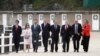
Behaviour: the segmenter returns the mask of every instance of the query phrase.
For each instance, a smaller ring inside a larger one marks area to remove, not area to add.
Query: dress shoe
[[[43,51],[45,52],[49,51],[47,50]]]
[[[61,51],[64,52],[65,52],[65,50]]]
[[[73,51],[76,52],[76,50]]]
[[[52,50],[49,52],[54,52]]]
[[[79,50],[76,51],[79,52]]]

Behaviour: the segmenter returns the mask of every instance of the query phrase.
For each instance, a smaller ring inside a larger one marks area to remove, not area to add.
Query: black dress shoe
[[[35,52],[35,49],[32,51]]]
[[[65,50],[61,51],[64,52],[65,52]]]
[[[15,52],[18,53],[18,51]]]
[[[76,50],[73,51],[76,52]]]
[[[59,51],[54,51],[57,52]]]
[[[45,52],[49,51],[47,50],[43,51]]]
[[[68,49],[67,52],[69,52]]]
[[[89,52],[86,50],[84,50],[84,52]]]
[[[54,52],[52,50],[49,52]]]
[[[36,52],[37,54],[37,49]]]
[[[79,50],[76,51],[79,52]]]

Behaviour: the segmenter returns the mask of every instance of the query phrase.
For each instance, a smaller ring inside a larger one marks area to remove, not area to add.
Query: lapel
[[[65,28],[65,24],[63,27],[64,30],[67,30]]]
[[[74,25],[74,30],[75,28],[75,23]]]
[[[32,26],[33,28],[34,30],[34,25]]]
[[[66,30],[68,29],[66,28],[65,27],[67,26],[64,26],[65,31]]]
[[[46,26],[46,24],[45,26],[43,22],[43,28],[47,27]]]

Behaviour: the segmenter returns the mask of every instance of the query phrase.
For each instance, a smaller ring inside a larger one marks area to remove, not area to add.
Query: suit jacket
[[[83,35],[81,34],[82,32],[82,27],[80,23],[78,23],[78,32],[80,35],[79,36]],[[75,35],[75,24],[73,24],[72,27],[72,35]]]
[[[51,33],[52,33],[51,37],[54,38],[59,38],[60,26],[58,24],[56,30],[54,25],[52,25],[51,28]]]
[[[12,29],[13,36],[13,40],[14,42],[19,41],[20,41],[22,30],[22,29],[19,25],[17,29],[16,28],[15,24]]]
[[[71,26],[69,24],[68,26],[65,30],[65,25],[63,25],[61,29],[61,36],[65,39],[69,39],[71,35]]]
[[[44,27],[44,23],[41,25],[42,29],[42,35],[43,39],[45,37],[50,37],[50,24],[48,22]]]
[[[41,30],[40,25],[37,25],[35,29],[33,24],[31,27],[32,33],[32,40],[35,41],[33,40],[38,40],[39,38],[39,34]]]

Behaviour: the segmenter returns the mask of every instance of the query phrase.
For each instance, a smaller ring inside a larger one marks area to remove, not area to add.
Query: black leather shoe
[[[47,50],[43,51],[45,52],[49,51]]]
[[[54,52],[59,52],[57,50]]]
[[[69,52],[69,50],[66,51]]]
[[[18,51],[15,52],[18,53]]]
[[[49,52],[54,52],[52,50]]]
[[[32,51],[35,52],[35,49]]]
[[[76,52],[76,50],[73,51]]]
[[[79,52],[79,50],[76,51]]]
[[[65,50],[61,51],[64,52],[65,52]]]
[[[36,52],[37,54],[37,49]]]

